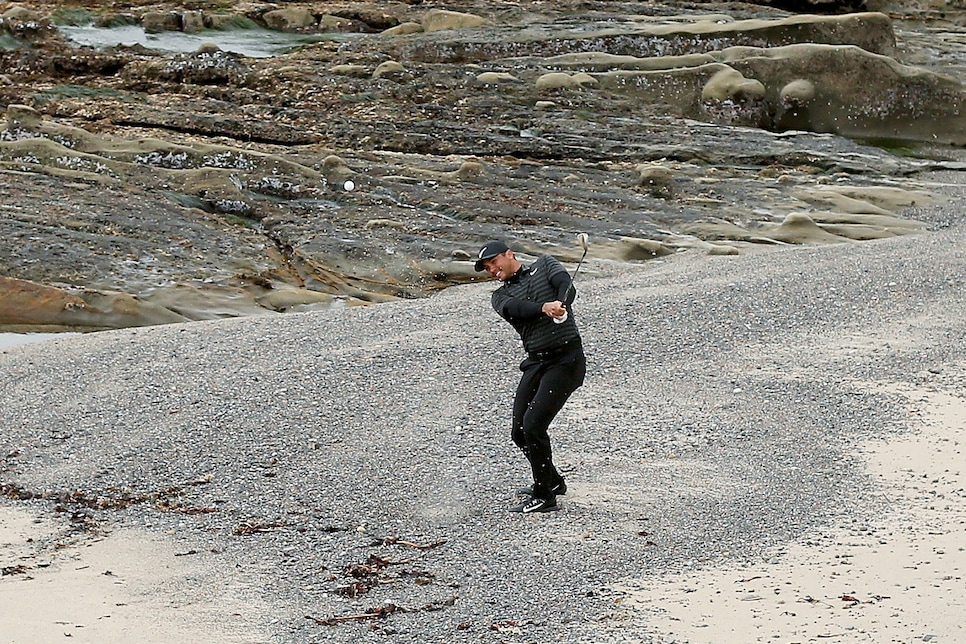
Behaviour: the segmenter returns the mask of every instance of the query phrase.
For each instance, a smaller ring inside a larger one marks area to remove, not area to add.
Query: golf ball
[[[355,187],[354,181],[348,180],[344,182],[343,186],[346,192],[347,191],[352,191]]]

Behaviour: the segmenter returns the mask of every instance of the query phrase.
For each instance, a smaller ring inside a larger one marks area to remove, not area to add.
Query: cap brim
[[[484,263],[490,259],[491,259],[503,253],[495,252],[482,257],[476,260],[475,265],[475,270],[478,272],[483,271],[485,267]]]

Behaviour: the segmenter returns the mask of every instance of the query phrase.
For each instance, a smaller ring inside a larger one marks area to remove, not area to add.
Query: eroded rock
[[[471,14],[441,9],[431,9],[422,17],[421,24],[423,31],[428,33],[446,30],[456,30],[477,27],[487,24],[489,22],[482,17]]]
[[[671,198],[674,194],[674,180],[672,171],[666,167],[654,164],[643,164],[637,167],[638,175],[637,184],[641,189],[645,190],[652,195],[664,198]]]
[[[475,63],[512,57],[546,57],[587,52],[605,52],[610,55],[643,57],[656,56],[684,56],[722,49],[731,46],[782,46],[794,43],[816,43],[854,45],[874,53],[889,55],[895,52],[895,38],[889,18],[882,13],[861,13],[842,16],[795,16],[779,20],[747,20],[723,22],[702,16],[693,22],[670,21],[664,25],[645,21],[624,27],[596,30],[570,30],[560,27],[539,35],[496,25],[490,32],[477,31],[414,34],[401,41],[387,41],[383,46],[396,60],[441,63]],[[379,45],[379,43],[357,43],[353,48]]]
[[[654,103],[663,101],[689,116],[715,121],[780,130],[795,129],[833,133],[854,137],[939,141],[960,146],[966,139],[966,118],[959,107],[966,98],[966,86],[951,77],[901,65],[890,58],[869,53],[857,47],[804,44],[770,49],[734,48],[708,54],[721,62],[688,67],[642,71],[612,71],[595,74],[602,88],[625,92]]]
[[[142,79],[159,82],[174,83],[187,83],[203,85],[234,84],[243,83],[247,78],[249,71],[245,64],[237,55],[208,47],[204,47],[195,53],[178,55],[171,58],[158,60],[141,60],[125,66],[123,73],[128,79]]]
[[[166,308],[143,301],[124,293],[89,290],[67,290],[0,276],[0,328],[48,328],[52,330],[95,330],[183,322],[188,319]]]
[[[418,5],[333,8],[330,21],[308,4],[288,3],[317,19],[296,31],[390,30],[362,38],[326,40],[271,59],[247,59],[210,46],[191,54],[166,54],[132,47],[106,52],[72,49],[52,35],[32,41],[32,49],[0,50],[6,82],[0,88],[8,116],[0,135],[0,178],[15,208],[0,223],[5,245],[0,266],[9,277],[121,293],[189,319],[338,306],[423,296],[444,287],[480,278],[466,252],[487,238],[504,237],[525,254],[551,253],[575,263],[574,231],[591,233],[594,257],[616,262],[637,261],[687,249],[716,257],[742,251],[747,245],[863,240],[921,232],[925,224],[903,218],[903,211],[931,198],[915,173],[946,163],[903,157],[823,132],[880,133],[906,119],[912,140],[934,140],[938,123],[954,134],[962,129],[951,109],[962,89],[893,60],[891,25],[882,15],[777,17],[721,14],[627,16],[602,3],[575,19],[565,4],[537,14],[526,8],[493,13],[476,4],[428,29],[427,11]],[[242,20],[263,24],[265,12],[279,7],[230,5],[223,26]],[[846,130],[826,126],[847,110],[855,113]],[[199,16],[179,9],[182,30],[193,29]],[[164,14],[172,7],[142,7]]]
[[[966,98],[966,89],[960,81],[950,77],[903,65],[888,57],[871,53],[858,47],[806,44],[769,49],[732,49],[722,53],[728,64],[746,75],[763,80],[767,88],[767,100],[774,105],[777,121],[793,114],[797,128],[818,132],[830,132],[851,137],[941,141],[956,145],[966,144],[966,116],[960,108]],[[798,88],[792,108],[787,108],[789,84]],[[811,87],[801,85],[805,80]]]
[[[146,33],[160,33],[166,31],[181,31],[183,27],[182,18],[182,14],[171,11],[166,12],[150,11],[142,15],[141,24]]]
[[[294,31],[310,27],[314,27],[318,22],[314,14],[308,8],[302,7],[294,7],[290,8],[276,9],[262,14],[262,18],[268,28],[284,31]]]

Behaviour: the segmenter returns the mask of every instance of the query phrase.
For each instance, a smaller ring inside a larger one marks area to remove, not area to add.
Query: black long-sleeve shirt
[[[494,310],[511,324],[520,336],[525,350],[529,353],[552,351],[579,342],[580,338],[571,305],[576,295],[570,276],[558,260],[550,256],[541,256],[529,267],[523,267],[492,294],[491,301]],[[561,301],[567,306],[569,316],[565,322],[558,324],[542,312],[542,304],[553,301]]]

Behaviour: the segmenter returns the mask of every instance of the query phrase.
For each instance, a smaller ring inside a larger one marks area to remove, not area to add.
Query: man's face
[[[483,261],[484,270],[493,278],[504,281],[510,278],[519,268],[519,263],[513,255],[512,251],[508,251],[489,259]]]

